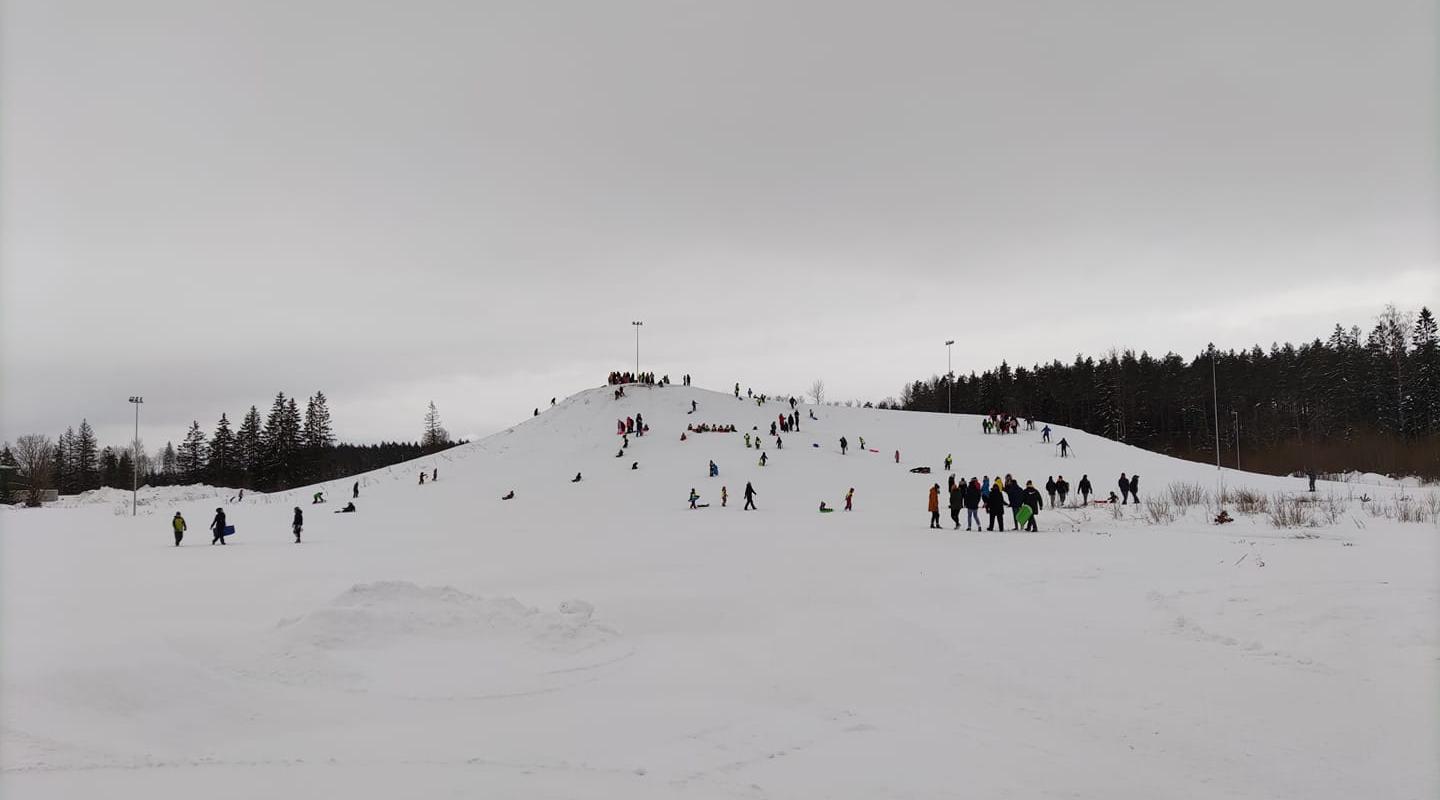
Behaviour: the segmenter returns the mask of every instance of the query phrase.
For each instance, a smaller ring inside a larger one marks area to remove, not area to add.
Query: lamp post
[[[632,321],[632,326],[635,326],[636,340],[636,363],[635,376],[637,381],[639,380],[640,366],[640,328],[645,324],[641,321]]]
[[[145,400],[140,396],[131,396],[128,401],[135,406],[135,433],[132,445],[133,452],[132,459],[132,516],[137,516],[137,511],[138,476],[139,456],[138,419],[140,406]]]
[[[1216,500],[1223,506],[1223,473],[1221,469],[1220,441],[1219,436],[1218,399],[1218,386],[1216,376],[1216,366],[1217,352],[1212,342],[1209,347],[1212,365],[1212,408],[1214,413],[1217,478],[1219,485],[1219,496]]]
[[[1232,408],[1232,416],[1235,439],[1235,449],[1236,467],[1237,473],[1240,469],[1240,431],[1238,419],[1238,411]]]
[[[951,355],[954,340],[946,340],[945,344],[947,348],[947,414],[953,413],[952,406],[953,370]]]

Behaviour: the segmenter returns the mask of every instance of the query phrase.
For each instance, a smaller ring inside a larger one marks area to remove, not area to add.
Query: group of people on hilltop
[[[1019,432],[1020,419],[1012,415],[1001,413],[992,413],[986,417],[982,419],[982,431],[986,434],[996,433],[1005,434],[1013,434]]]
[[[646,372],[638,373],[616,371],[609,374],[607,381],[607,385],[637,384],[653,386],[658,385],[662,386],[671,384],[668,374],[658,379],[654,372]],[[689,385],[687,375],[685,385]]]
[[[779,432],[786,433],[799,430],[799,424],[800,418],[797,411],[793,411],[789,414],[783,414],[777,415],[777,423],[772,423],[772,435],[777,435],[774,429],[778,423]]]

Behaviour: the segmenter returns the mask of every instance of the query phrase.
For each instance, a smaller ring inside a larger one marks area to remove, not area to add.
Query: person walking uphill
[[[1053,476],[1048,477],[1045,485],[1051,507],[1055,506],[1055,500],[1057,489],[1057,484]]]
[[[1012,513],[1012,529],[1019,529],[1018,515],[1021,507],[1025,501],[1025,491],[1019,484],[1017,480],[1007,479],[1004,486],[1004,493]]]
[[[754,503],[754,496],[757,494],[750,482],[747,481],[744,491],[744,496],[746,501],[743,510],[758,510]]]
[[[299,506],[294,507],[294,513],[292,523],[292,527],[295,538],[294,543],[301,543],[301,534],[303,526],[303,512]],[[350,505],[353,507],[353,503]]]
[[[940,529],[941,527],[939,520],[939,496],[940,488],[938,482],[930,487],[928,498],[928,508],[931,516],[929,528],[933,529]]]
[[[1123,506],[1129,503],[1130,482],[1126,474],[1122,472],[1117,482],[1117,485],[1121,493]]]
[[[183,535],[187,528],[187,524],[180,512],[176,512],[172,522],[175,546],[180,546],[183,539]]]
[[[217,544],[225,545],[226,516],[222,508],[217,508],[215,516],[211,523],[210,527],[213,532],[212,545]]]
[[[1139,492],[1139,480],[1140,476],[1137,474],[1133,474],[1130,479],[1129,486],[1129,491],[1132,501],[1137,504],[1139,503],[1138,490]]]
[[[1092,485],[1088,478],[1088,474],[1082,474],[1082,478],[1077,485],[1077,489],[1081,493],[1082,499],[1082,505],[1088,505],[1088,498],[1093,490]]]

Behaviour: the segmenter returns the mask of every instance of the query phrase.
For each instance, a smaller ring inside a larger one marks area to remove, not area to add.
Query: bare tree
[[[825,393],[825,384],[823,379],[816,379],[809,389],[809,393],[814,401],[815,405],[823,405]]]
[[[21,475],[27,485],[27,504],[38,505],[43,492],[52,481],[54,446],[52,442],[47,436],[39,434],[27,434],[17,438],[13,452]]]

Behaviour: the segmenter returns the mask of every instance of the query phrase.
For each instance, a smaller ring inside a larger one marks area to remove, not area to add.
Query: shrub
[[[1147,520],[1152,524],[1171,524],[1178,516],[1172,508],[1170,501],[1151,497],[1144,500],[1144,510]]]
[[[1237,488],[1228,493],[1235,505],[1238,512],[1244,514],[1252,514],[1268,513],[1270,509],[1269,498],[1263,494],[1249,489]]]
[[[1295,495],[1276,494],[1269,503],[1268,519],[1272,526],[1284,529],[1317,527],[1310,504]]]
[[[1171,482],[1167,488],[1167,493],[1170,503],[1181,508],[1207,505],[1209,501],[1209,492],[1199,483]]]

